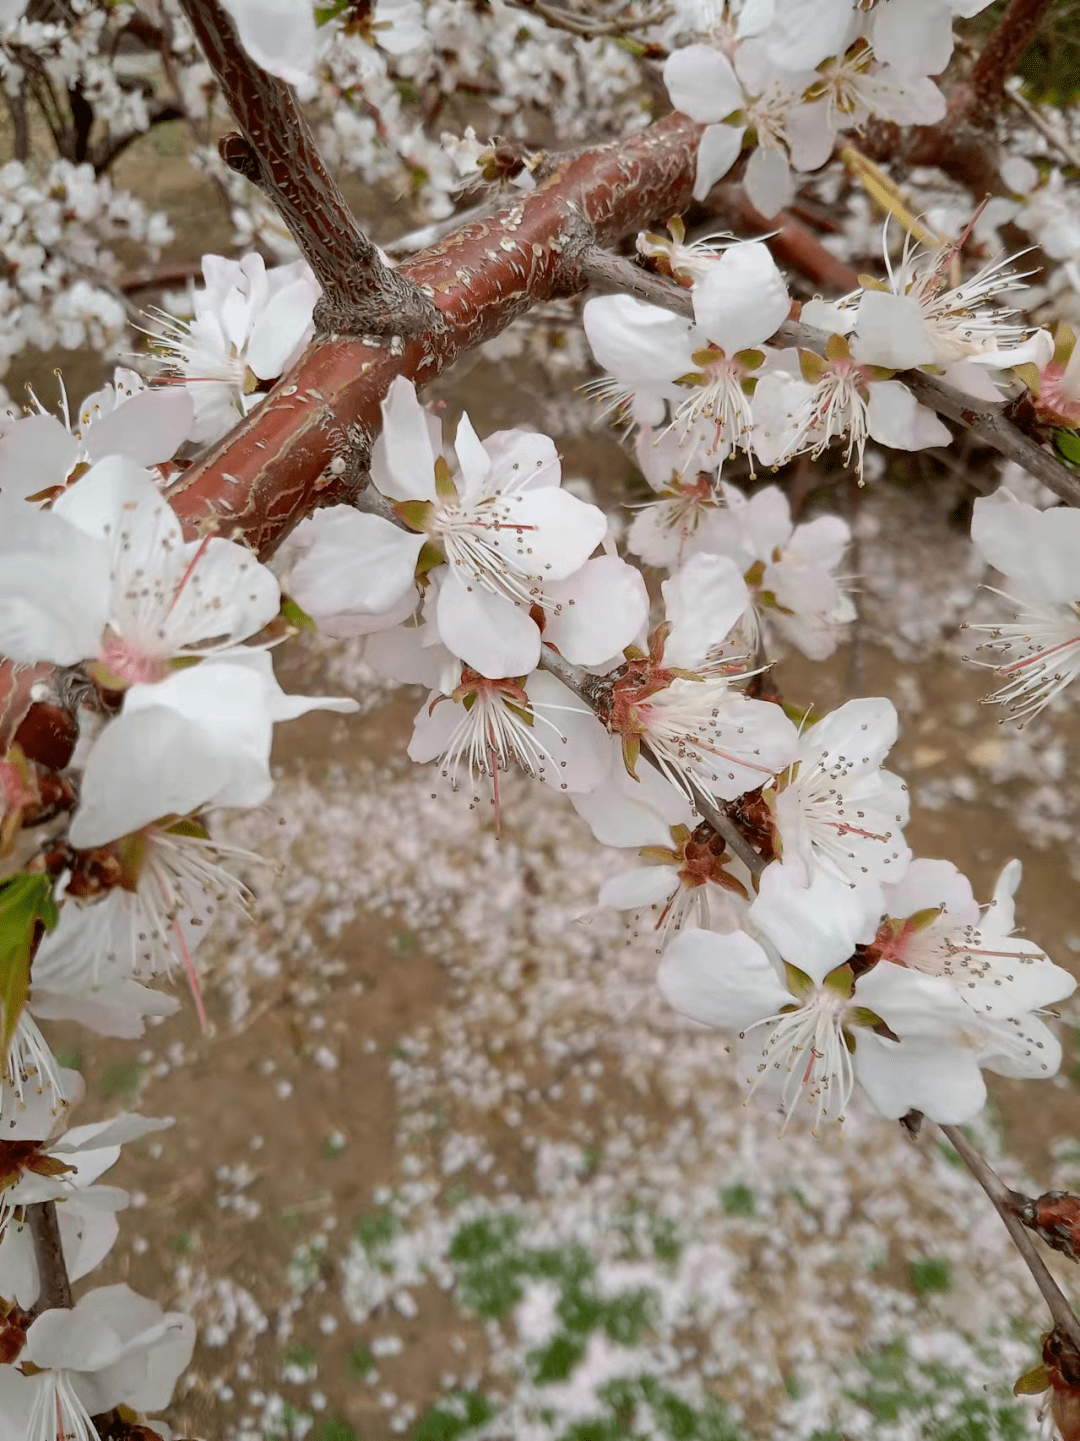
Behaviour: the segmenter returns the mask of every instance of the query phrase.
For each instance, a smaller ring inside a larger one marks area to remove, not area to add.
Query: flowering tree
[[[1057,1192],[1030,1199],[1005,1187],[960,1128],[985,1105],[984,1071],[1041,1081],[1059,1070],[1062,1046],[1044,1016],[1076,983],[1014,925],[1020,863],[1007,860],[985,906],[952,863],[912,856],[906,786],[886,765],[899,723],[889,700],[858,695],[824,716],[785,700],[769,672],[775,645],[827,659],[857,618],[842,571],[852,531],[836,513],[795,524],[785,484],[787,463],[831,451],[862,485],[890,451],[946,450],[969,434],[1027,473],[1027,498],[993,485],[974,503],[971,543],[1002,578],[999,616],[976,624],[1006,722],[1022,725],[1052,703],[1080,670],[1080,354],[1066,316],[1080,286],[1077,207],[1062,178],[1076,151],[1010,79],[1048,4],[1013,0],[953,65],[954,21],[984,7],[933,0],[580,5],[421,0],[179,0],[119,5],[6,0],[0,22],[14,158],[2,171],[4,355],[30,341],[109,351],[124,334],[142,274],[124,276],[111,242],[161,243],[165,227],[106,177],[132,138],[165,119],[185,118],[250,250],[239,261],[205,256],[190,318],[152,322],[157,368],[122,369],[73,414],[9,414],[0,427],[0,971],[4,1056],[0,1085],[0,1408],[6,1434],[67,1441],[172,1435],[160,1419],[195,1344],[192,1322],[121,1285],[71,1292],[107,1255],[118,1228],[91,1192],[124,1143],[166,1124],[134,1115],[70,1128],[82,1080],[55,1058],[38,1022],[73,1020],[105,1035],[133,1038],[180,1002],[152,982],[182,968],[201,1014],[196,946],[223,902],[244,904],[237,854],[211,837],[216,817],[268,799],[272,727],[314,708],[355,711],[352,698],[287,695],[273,678],[272,647],[302,626],[364,641],[376,672],[427,689],[407,753],[500,805],[499,778],[511,765],[563,792],[602,845],[637,849],[641,863],[607,882],[599,902],[648,917],[661,951],[656,984],[673,1009],[732,1038],[738,1075],[788,1125],[835,1126],[858,1104],[913,1133],[938,1125],[997,1209],[1051,1311],[1042,1353],[1017,1388],[1047,1394],[1047,1420],[1065,1440],[1080,1435],[1080,1326],[1032,1237],[1076,1257],[1080,1199]],[[650,495],[618,544],[606,512],[562,485],[555,443],[531,428],[478,436],[466,414],[450,438],[416,393],[462,355],[547,302],[589,292],[580,319],[600,375],[593,388],[625,431]],[[396,265],[356,223],[321,151],[379,177],[413,166],[430,223]],[[886,212],[882,265],[857,278],[794,212],[811,172],[838,194],[845,175]],[[433,137],[430,122],[480,53],[493,57],[491,102],[511,138]],[[532,101],[550,106],[559,142],[612,139],[564,153],[535,144],[518,124],[520,46],[536,47]],[[880,162],[917,166],[932,156],[951,204],[919,218]],[[1003,107],[1012,102],[1050,142],[1040,165],[1010,152]],[[1036,315],[1013,304],[1025,280],[996,244],[1032,246]],[[168,95],[133,82],[121,55],[157,54]],[[567,78],[554,100],[554,59],[588,55],[594,84]],[[401,96],[404,77],[432,112],[418,132]],[[485,193],[463,224],[448,197],[468,185]],[[56,156],[34,172],[30,136],[47,128]],[[227,106],[239,127],[210,148],[211,118]],[[671,100],[651,125],[641,95],[651,86]],[[266,564],[290,535],[288,567]]]

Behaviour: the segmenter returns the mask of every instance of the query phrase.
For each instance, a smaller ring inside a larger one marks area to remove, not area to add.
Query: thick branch
[[[27,1213],[40,1280],[40,1291],[36,1309],[38,1313],[51,1309],[72,1307],[72,1297],[54,1201],[47,1201],[28,1205]]]
[[[355,454],[373,437],[380,422],[380,403],[394,377],[400,374],[425,386],[464,352],[497,333],[535,304],[583,288],[581,262],[592,246],[616,244],[625,236],[682,210],[690,203],[700,125],[677,113],[636,135],[567,159],[536,188],[489,217],[472,222],[402,266],[399,272],[430,295],[442,318],[431,334],[388,344],[339,337],[317,340],[256,411],[169,489],[170,500],[191,534],[212,532],[246,539],[265,558],[303,516],[318,506],[356,498]]]
[[[1080,479],[1046,450],[1033,441],[1008,418],[1005,405],[985,402],[958,390],[921,370],[906,370],[897,374],[921,403],[969,429],[984,442],[1017,463],[1071,506],[1080,507]],[[624,292],[692,319],[693,309],[690,292],[617,256],[592,251],[583,265],[584,276],[600,290]],[[771,343],[802,348],[824,354],[828,336],[823,330],[788,320],[776,331]]]
[[[221,149],[226,162],[257,183],[285,221],[325,292],[315,317],[322,330],[336,335],[406,335],[437,329],[441,319],[436,306],[406,276],[383,263],[374,244],[361,232],[339,188],[324,165],[312,133],[289,87],[254,63],[239,44],[231,23],[216,0],[179,0],[241,128],[243,136],[226,136]]]
[[[1046,1265],[1035,1244],[1014,1210],[1011,1192],[995,1173],[978,1150],[971,1144],[959,1127],[941,1124],[940,1128],[992,1202],[1044,1298],[1057,1328],[1064,1332],[1075,1347],[1080,1351],[1080,1321]]]

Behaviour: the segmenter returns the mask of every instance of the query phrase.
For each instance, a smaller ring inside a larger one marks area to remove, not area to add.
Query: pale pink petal
[[[666,949],[657,974],[657,986],[674,1009],[700,1023],[737,1032],[792,1003],[792,997],[761,947],[742,930],[721,935],[688,927],[680,932]]]
[[[666,618],[672,625],[664,649],[664,665],[696,672],[703,665],[710,653],[723,642],[751,605],[750,595],[739,567],[730,557],[702,553],[692,557],[661,586],[664,599]]]
[[[313,284],[304,278],[290,284],[271,298],[256,320],[247,347],[247,362],[252,371],[261,379],[275,379],[282,374],[300,346],[311,324],[313,308],[318,296]]]
[[[708,124],[720,121],[743,106],[744,100],[742,88],[728,59],[714,48],[703,44],[693,44],[674,51],[664,63],[663,77],[673,107],[695,120]]]
[[[34,415],[13,421],[0,438],[0,498],[3,502],[18,501],[52,487],[62,485],[78,459],[79,447],[75,439],[57,419],[50,415]]]
[[[975,501],[971,528],[972,540],[982,557],[1010,580],[1015,581],[1026,595],[1070,602],[1080,598],[1080,512],[1064,505],[1044,511],[1016,499],[1004,486],[987,497],[981,497]]]
[[[760,344],[773,334],[789,313],[791,297],[767,247],[760,242],[745,242],[728,247],[693,289],[694,315],[710,340],[730,355]]]
[[[758,145],[751,155],[744,174],[744,187],[748,198],[756,210],[767,219],[775,216],[789,204],[794,197],[796,188],[795,178],[785,152],[778,148]]]
[[[854,1061],[855,1074],[874,1107],[885,1119],[898,1119],[914,1108],[939,1124],[962,1124],[974,1118],[985,1104],[986,1090],[974,1052],[936,1038],[906,1037],[899,1044],[860,1027],[857,1037]]]
[[[540,654],[540,632],[528,613],[504,598],[477,587],[468,588],[452,570],[442,583],[437,604],[437,624],[442,641],[450,651],[482,675],[495,679],[527,675],[535,668]]]
[[[543,638],[571,663],[586,666],[599,665],[621,655],[625,647],[635,642],[647,620],[649,604],[645,582],[637,568],[614,556],[600,556],[587,562],[568,579],[544,587],[545,598],[557,606],[557,610],[547,612]]]
[[[383,428],[373,447],[372,475],[382,493],[394,500],[422,499],[434,501],[436,497],[434,474],[435,455],[426,414],[417,397],[414,385],[402,376],[395,376],[382,402]]]
[[[856,888],[822,872],[812,877],[809,887],[800,886],[784,867],[773,862],[761,876],[759,893],[750,910],[753,925],[771,941],[783,958],[820,984],[830,970],[845,963],[854,953],[856,945],[872,941],[882,914],[881,888],[872,884]]]

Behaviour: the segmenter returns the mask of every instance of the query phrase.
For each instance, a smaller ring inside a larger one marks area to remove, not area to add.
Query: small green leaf
[[[46,875],[22,872],[11,878],[0,891],[0,1003],[3,1009],[3,1025],[0,1055],[5,1062],[14,1033],[29,991],[31,964],[40,928],[49,931],[57,924],[58,912],[52,893],[52,883]]]
[[[279,613],[286,622],[299,629],[317,630],[316,622],[291,598],[283,595]]]
[[[454,503],[458,501],[458,491],[451,474],[449,466],[445,458],[441,455],[435,460],[434,473],[436,492],[440,499]]]
[[[1050,1374],[1046,1364],[1040,1363],[1017,1379],[1013,1387],[1013,1394],[1017,1396],[1043,1394],[1050,1386]]]
[[[416,533],[422,533],[426,531],[428,520],[434,504],[430,501],[410,500],[397,502],[393,504],[394,511],[403,524]]]
[[[416,565],[415,574],[419,577],[425,575],[438,566],[445,563],[445,556],[439,548],[429,541],[425,541],[420,550]]]
[[[1060,429],[1054,432],[1053,437],[1055,448],[1062,457],[1071,464],[1080,466],[1080,434],[1072,430]]]

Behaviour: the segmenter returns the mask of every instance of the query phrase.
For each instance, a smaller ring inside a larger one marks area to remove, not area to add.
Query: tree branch
[[[898,371],[898,376],[921,403],[967,428],[992,448],[1020,465],[1072,507],[1080,507],[1080,478],[1017,427],[1008,417],[1005,404],[985,402],[949,386],[936,377],[919,370]],[[583,263],[583,274],[599,290],[625,292],[651,304],[660,306],[693,319],[691,292],[620,257],[593,250]],[[772,338],[773,344],[803,348],[824,355],[828,336],[824,331],[790,320],[783,323]]]
[[[35,1310],[38,1314],[49,1309],[72,1307],[72,1297],[54,1201],[32,1203],[27,1208],[27,1217],[31,1232],[40,1280],[40,1292]]]
[[[224,137],[219,147],[226,163],[258,184],[286,223],[325,292],[316,309],[316,323],[321,332],[341,336],[403,336],[438,330],[442,320],[437,306],[406,275],[385,265],[372,241],[360,230],[341,192],[322,161],[313,135],[289,87],[253,62],[238,41],[229,19],[216,0],[179,0],[243,133]]]
[[[980,54],[971,74],[972,113],[977,122],[989,125],[1003,101],[1005,83],[1011,77],[1019,60],[1035,36],[1053,0],[1012,0]]]
[[[338,335],[316,341],[255,412],[169,488],[169,498],[190,536],[209,532],[245,539],[265,559],[300,519],[320,505],[355,501],[364,451],[380,425],[380,403],[395,375],[404,375],[422,388],[464,352],[499,332],[533,305],[584,288],[582,261],[593,245],[612,245],[644,226],[681,211],[690,203],[700,125],[676,113],[634,136],[564,159],[543,183],[488,217],[474,221],[404,264],[398,272],[431,296],[442,320],[432,333],[390,344]]]
[[[750,845],[735,822],[705,791],[695,787],[696,793],[694,804],[700,815],[725,841],[732,853],[742,861],[755,879],[763,872],[767,863]],[[604,677],[593,677],[581,667],[571,664],[547,646],[542,646],[538,668],[547,671],[559,680],[595,712],[600,709],[600,698],[604,685]],[[658,771],[662,771],[647,743],[643,741],[640,752]]]
[[[1013,1192],[1005,1186],[978,1150],[972,1145],[959,1127],[940,1124],[939,1129],[945,1135],[993,1204],[1044,1298],[1057,1328],[1068,1336],[1074,1347],[1080,1350],[1080,1320],[1049,1270],[1031,1237],[1016,1214],[1013,1204]]]

